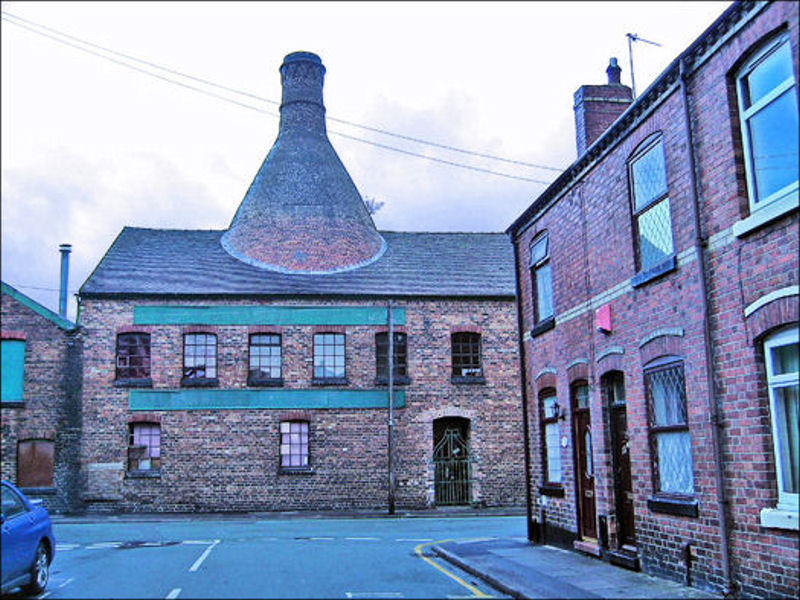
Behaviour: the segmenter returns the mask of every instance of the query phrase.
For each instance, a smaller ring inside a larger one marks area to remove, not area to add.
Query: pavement
[[[440,557],[485,581],[502,592],[516,598],[562,598],[566,599],[579,598],[593,599],[606,598],[721,598],[715,595],[668,580],[618,567],[578,552],[546,545],[530,544],[525,537],[487,538],[479,540],[442,542],[432,547],[432,551]]]

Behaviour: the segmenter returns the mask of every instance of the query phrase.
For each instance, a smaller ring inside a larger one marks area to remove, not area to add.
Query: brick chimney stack
[[[612,57],[606,71],[609,82],[605,85],[583,85],[574,93],[574,107],[576,130],[577,155],[581,156],[627,108],[632,103],[632,95],[631,88],[621,84],[620,79],[621,71],[617,59]]]

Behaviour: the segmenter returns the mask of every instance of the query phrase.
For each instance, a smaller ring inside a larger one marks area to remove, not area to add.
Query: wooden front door
[[[595,488],[594,468],[592,446],[592,433],[589,403],[589,388],[585,382],[572,387],[573,445],[575,453],[576,483],[576,502],[578,510],[579,525],[578,529],[581,538],[597,540]]]
[[[609,402],[610,428],[612,451],[613,471],[617,524],[618,546],[635,546],[634,508],[629,443],[627,428],[626,400],[623,373],[619,372],[613,372],[606,376],[603,381],[606,396]]]

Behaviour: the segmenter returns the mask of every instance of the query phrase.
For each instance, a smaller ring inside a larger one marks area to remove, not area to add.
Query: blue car
[[[55,544],[49,512],[37,501],[31,501],[11,483],[2,480],[2,533],[0,549],[2,556],[2,595],[19,586],[25,594],[35,595],[43,592],[48,582],[50,566],[55,552]]]

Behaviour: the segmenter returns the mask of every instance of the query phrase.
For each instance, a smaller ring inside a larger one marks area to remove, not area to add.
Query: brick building
[[[413,507],[453,504],[522,505],[524,501],[523,446],[512,244],[503,233],[410,233],[378,231],[357,190],[326,136],[322,89],[325,68],[315,54],[300,52],[287,55],[280,70],[283,88],[279,134],[226,231],[197,231],[124,228],[79,293],[80,324],[85,331],[81,464],[88,510],[191,511]]]
[[[612,561],[705,588],[753,597],[795,597],[798,583],[798,4],[789,2],[735,2],[633,102],[614,59],[608,69],[608,85],[583,87],[574,95],[579,157],[509,228],[516,255],[529,469],[530,537],[560,542]]]
[[[55,512],[76,511],[80,506],[80,488],[78,456],[80,431],[81,336],[74,323],[48,309],[2,281],[2,398],[0,416],[2,423],[2,478],[13,482],[31,496],[41,498],[48,509]]]

